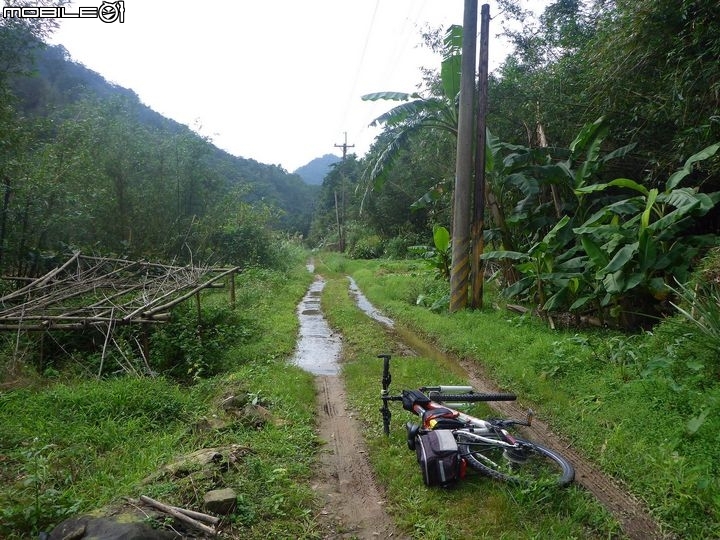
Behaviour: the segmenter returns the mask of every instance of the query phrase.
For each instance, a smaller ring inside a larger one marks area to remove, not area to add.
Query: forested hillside
[[[41,20],[33,27],[24,22],[6,21],[0,27],[0,90],[2,94],[0,176],[3,182],[0,265],[6,272],[35,273],[43,269],[45,259],[54,260],[65,251],[78,249],[122,256],[185,261],[193,257],[196,262],[244,264],[271,258],[270,247],[277,234],[308,235],[316,189],[281,168],[228,154],[187,127],[162,116],[141,103],[134,91],[108,83],[98,74],[71,60],[63,46],[44,46],[39,40],[52,29],[48,20]]]
[[[295,174],[299,175],[307,184],[314,185],[318,185],[322,184],[325,177],[330,172],[330,167],[340,161],[339,157],[332,154],[326,154],[321,157],[316,158],[295,170]]]

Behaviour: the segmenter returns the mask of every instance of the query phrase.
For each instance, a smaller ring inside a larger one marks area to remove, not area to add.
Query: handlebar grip
[[[434,392],[432,392],[427,395],[431,400],[442,402],[468,402],[491,401],[515,401],[518,397],[513,394],[505,394],[501,393],[493,394],[482,393],[462,394],[441,394]]]

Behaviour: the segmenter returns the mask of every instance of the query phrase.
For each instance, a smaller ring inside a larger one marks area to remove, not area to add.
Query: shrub
[[[193,380],[219,374],[223,369],[223,359],[228,344],[246,341],[253,336],[253,326],[250,321],[242,319],[228,307],[209,306],[202,308],[198,322],[198,312],[194,305],[188,303],[177,307],[173,312],[171,321],[155,332],[152,337],[151,354],[151,363],[154,368],[177,379],[184,380]]]
[[[384,251],[382,239],[377,235],[371,235],[359,239],[352,247],[349,254],[352,259],[372,259],[381,257]]]
[[[416,258],[418,256],[411,252],[410,247],[423,243],[423,236],[415,233],[404,233],[392,238],[385,243],[385,255],[390,258],[395,259],[404,259],[410,257]]]

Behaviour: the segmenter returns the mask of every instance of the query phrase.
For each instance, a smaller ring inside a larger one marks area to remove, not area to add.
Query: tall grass
[[[212,368],[192,378],[114,376],[103,380],[78,378],[80,357],[65,365],[67,370],[37,386],[0,391],[0,537],[11,539],[27,538],[49,529],[69,515],[121,503],[124,498],[147,494],[179,506],[201,509],[203,490],[225,485],[237,490],[240,509],[224,529],[233,537],[266,539],[269,530],[278,538],[320,538],[322,534],[315,512],[318,503],[310,485],[317,442],[314,430],[314,378],[287,363],[294,346],[298,323],[295,309],[312,279],[298,256],[286,270],[251,269],[236,277],[237,307],[230,312],[227,291],[204,293],[201,304],[229,325],[215,353]],[[168,478],[157,471],[183,453],[234,443],[248,449],[241,462],[219,477]],[[223,397],[235,393],[248,394],[265,406],[272,418],[260,428],[224,414],[217,406]],[[193,354],[208,354],[191,344],[198,318],[190,317],[165,339],[181,346],[178,361],[194,366]],[[215,417],[224,419],[224,427],[213,430],[195,429]],[[173,368],[162,372],[172,376]]]

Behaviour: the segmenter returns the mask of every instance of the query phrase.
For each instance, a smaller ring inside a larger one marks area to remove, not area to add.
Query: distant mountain
[[[305,165],[300,167],[293,172],[300,176],[306,184],[313,185],[322,185],[325,176],[329,173],[331,165],[335,164],[341,160],[341,158],[332,154],[326,154],[321,157],[314,159]]]

